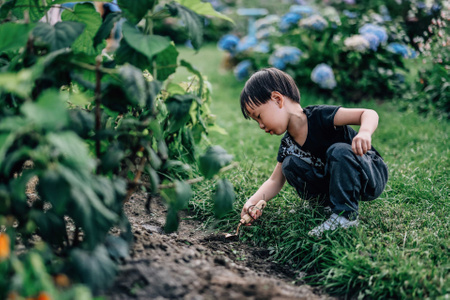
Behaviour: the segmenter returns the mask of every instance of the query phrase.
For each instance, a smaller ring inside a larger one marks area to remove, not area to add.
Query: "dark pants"
[[[354,154],[352,150],[351,145],[343,143],[335,143],[327,150],[327,159],[324,170],[320,170],[298,157],[292,155],[285,158],[282,165],[282,171],[289,184],[295,188],[302,199],[313,201],[319,201],[321,205],[327,206],[330,205],[334,213],[347,217],[352,219],[358,215],[358,200],[368,201],[373,200],[380,196],[386,185],[388,178],[388,169],[381,157],[377,155],[375,151],[369,151],[361,157]]]

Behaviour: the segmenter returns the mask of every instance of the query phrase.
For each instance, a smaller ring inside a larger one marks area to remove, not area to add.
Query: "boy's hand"
[[[352,149],[355,154],[359,156],[363,156],[366,153],[371,149],[371,134],[363,131],[364,132],[360,132],[353,138],[352,145]]]
[[[243,218],[246,213],[247,215],[247,213],[253,218],[252,222],[257,219],[262,215],[262,211],[261,210],[256,208],[255,206],[258,202],[260,200],[252,201],[248,200],[245,204],[241,212],[241,218]],[[251,225],[251,222],[247,224],[244,225],[249,226]]]

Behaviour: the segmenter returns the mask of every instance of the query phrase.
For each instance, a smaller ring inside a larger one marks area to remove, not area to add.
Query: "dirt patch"
[[[249,246],[236,239],[225,239],[223,235],[206,231],[201,227],[201,223],[192,219],[186,213],[181,213],[180,229],[177,233],[167,234],[162,233],[166,212],[165,207],[159,200],[153,200],[151,206],[151,214],[144,209],[146,194],[134,194],[124,207],[133,229],[135,240],[130,256],[120,268],[119,274],[113,286],[105,296],[109,299],[253,299],[331,299],[308,285],[294,285],[293,282],[299,274],[294,270],[270,261],[268,250]]]

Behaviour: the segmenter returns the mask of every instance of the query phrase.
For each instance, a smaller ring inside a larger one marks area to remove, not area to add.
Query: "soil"
[[[271,261],[268,250],[251,246],[242,242],[238,238],[226,239],[224,233],[219,233],[203,228],[202,223],[193,219],[185,212],[180,212],[180,226],[178,232],[170,234],[163,233],[166,211],[164,204],[158,198],[151,201],[150,214],[145,208],[146,194],[135,193],[124,206],[130,221],[135,239],[129,258],[120,267],[119,274],[112,288],[108,290],[105,297],[112,300],[123,299],[193,299],[197,300],[210,299],[333,299],[308,285],[295,284],[302,275],[290,268]]]

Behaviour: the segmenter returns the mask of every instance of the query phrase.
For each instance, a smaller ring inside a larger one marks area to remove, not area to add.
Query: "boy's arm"
[[[241,218],[247,213],[250,206],[255,205],[259,200],[263,199],[267,202],[278,194],[282,188],[286,180],[282,172],[282,164],[278,162],[270,178],[263,183],[254,195],[248,199],[243,208],[241,212]],[[255,219],[259,218],[261,216],[261,212],[256,209],[249,211],[252,218]]]
[[[373,133],[376,129],[378,125],[378,114],[374,110],[368,109],[363,109],[357,108],[353,109],[343,108],[339,108],[335,115],[334,122],[334,126],[353,125],[361,125],[357,135],[353,138],[352,146],[353,152],[357,155],[361,156],[371,149],[371,137]]]

